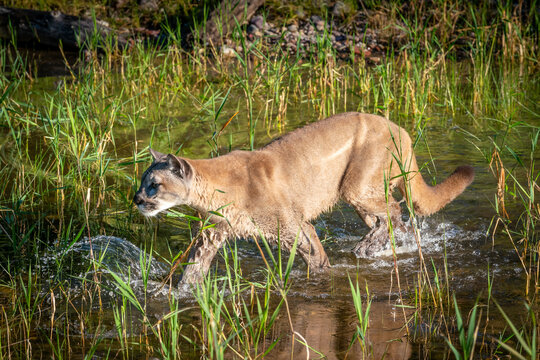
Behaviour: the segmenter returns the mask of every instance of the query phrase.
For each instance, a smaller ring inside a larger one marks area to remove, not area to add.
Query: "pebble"
[[[263,29],[264,24],[264,20],[263,16],[259,15],[258,15],[251,17],[250,23],[260,29]]]
[[[246,30],[248,34],[252,34],[256,32],[257,31],[259,31],[259,28],[253,24],[252,24],[248,25],[248,26]]]
[[[315,24],[316,23],[320,21],[322,21],[322,20],[319,16],[315,15],[312,15],[310,18],[311,22]]]
[[[158,2],[155,0],[141,0],[139,6],[141,10],[150,12],[151,11],[157,11],[159,8]]]
[[[232,48],[226,45],[223,45],[221,48],[221,54],[225,57],[234,57],[235,55],[235,50]]]
[[[261,30],[256,26],[252,24],[250,24],[247,28],[246,30],[248,34],[248,35],[252,35],[255,37],[261,37],[263,34]]]
[[[282,49],[292,54],[299,52],[301,56],[309,56],[322,32],[326,29],[332,29],[332,32],[328,34],[328,38],[338,58],[346,60],[351,57],[351,51],[358,55],[362,55],[373,63],[381,62],[379,55],[385,52],[385,47],[376,41],[379,37],[377,32],[367,27],[366,31],[366,19],[350,18],[346,24],[341,24],[338,18],[348,16],[353,9],[347,4],[338,0],[332,9],[332,16],[327,22],[317,15],[308,16],[303,13],[295,19],[293,23],[275,25],[266,21],[263,16],[259,15],[252,17],[246,29],[247,39],[253,41],[261,36],[267,44],[275,44],[281,41]],[[234,48],[224,45],[221,49],[221,55],[228,57],[236,56]],[[333,52],[329,48],[329,53]]]

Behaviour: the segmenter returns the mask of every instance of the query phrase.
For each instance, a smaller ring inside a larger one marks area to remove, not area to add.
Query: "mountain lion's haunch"
[[[394,198],[385,199],[385,185],[390,195],[395,187],[413,204],[416,215],[429,215],[439,210],[456,197],[474,180],[474,169],[469,166],[460,166],[443,182],[433,187],[427,185],[419,172],[410,137],[405,130],[388,120],[379,116],[356,113],[343,113],[296,130],[274,141],[257,151],[236,151],[213,159],[193,160],[164,154],[151,150],[154,161],[142,176],[141,185],[133,200],[143,215],[153,216],[173,206],[185,204],[200,212],[203,218],[210,217],[216,226],[204,231],[191,250],[182,280],[189,283],[200,281],[207,272],[215,255],[226,239],[256,237],[262,234],[270,241],[280,241],[283,248],[289,251],[298,238],[297,251],[311,269],[330,267],[328,258],[310,221],[342,199],[351,205],[371,230],[354,250],[357,256],[364,257],[389,246],[387,218],[389,213],[394,228],[406,228],[401,218],[401,208]],[[217,216],[209,212],[217,209],[224,217]]]

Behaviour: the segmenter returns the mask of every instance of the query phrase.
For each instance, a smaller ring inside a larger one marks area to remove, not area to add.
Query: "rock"
[[[341,1],[337,1],[333,7],[332,8],[332,15],[335,17],[345,18],[351,11],[352,10],[350,5],[345,3]]]
[[[222,56],[227,57],[234,57],[235,55],[235,50],[232,48],[226,45],[223,45],[221,48],[221,52]]]
[[[345,45],[341,44],[336,47],[336,49],[340,52],[348,52],[349,50],[349,48]]]
[[[329,41],[331,48],[330,52],[335,59],[349,60],[355,58],[368,60],[372,63],[377,63],[382,61],[380,57],[386,47],[380,44],[380,34],[367,27],[366,20],[357,16],[354,9],[355,5],[348,0],[334,0],[334,6],[330,8],[330,16],[328,20],[319,15],[305,14],[301,6],[296,9],[296,15],[289,24],[279,21],[275,24],[270,23],[261,15],[252,16],[246,28],[246,40],[254,42],[261,37],[266,44],[279,45],[285,53],[297,53],[303,57],[310,53],[320,37],[325,33],[325,41]],[[242,49],[235,51],[235,47],[229,44],[219,48],[221,57],[235,57],[237,52],[241,53]],[[158,2],[162,0],[135,0],[139,2]],[[115,2],[128,1],[126,0],[110,0]],[[352,21],[343,20],[348,19]]]
[[[159,8],[157,0],[141,0],[139,4],[139,6],[141,10],[150,12],[151,11],[157,11]]]
[[[257,15],[251,18],[250,24],[255,26],[259,29],[263,29],[264,25],[264,20],[263,16],[259,15]]]
[[[366,48],[366,44],[360,41],[359,40],[356,44],[356,48],[357,47],[362,50],[364,50]]]
[[[262,35],[262,33],[260,29],[256,26],[252,24],[250,24],[249,26],[248,24],[247,30],[246,30],[249,35],[252,35],[256,37],[261,37]]]
[[[371,52],[368,53],[364,52],[364,50],[365,46],[361,46],[357,45],[354,48],[354,52],[356,55],[365,54],[363,55],[367,56],[371,55]]]

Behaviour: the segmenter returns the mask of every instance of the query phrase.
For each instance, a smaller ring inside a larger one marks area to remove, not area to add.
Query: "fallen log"
[[[18,44],[23,43],[29,43],[38,44],[42,46],[57,48],[61,42],[64,48],[76,49],[88,46],[90,42],[96,40],[99,44],[103,44],[111,38],[115,44],[121,47],[127,44],[127,36],[118,33],[114,30],[108,27],[106,23],[98,20],[85,18],[69,15],[56,11],[43,11],[0,7],[0,38],[8,40],[15,39]]]

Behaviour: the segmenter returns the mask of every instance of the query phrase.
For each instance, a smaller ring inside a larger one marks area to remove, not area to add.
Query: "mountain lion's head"
[[[193,176],[193,170],[190,164],[185,160],[177,157],[171,154],[162,154],[150,148],[150,152],[153,158],[153,162],[149,168],[142,174],[141,184],[133,199],[139,210],[143,215],[148,217],[157,215],[158,213],[174,206],[184,204],[189,194],[190,187]]]

